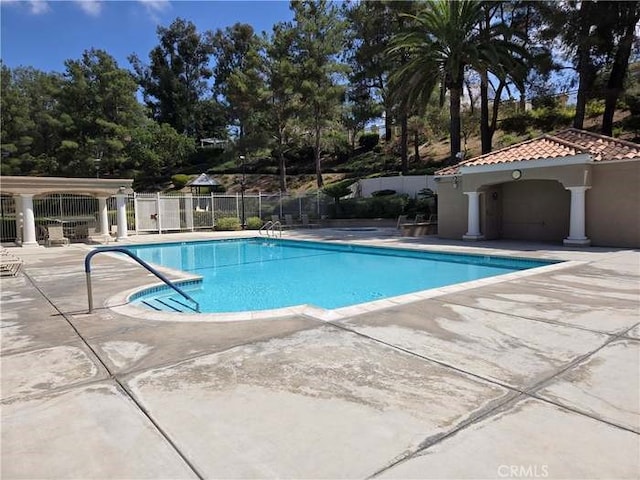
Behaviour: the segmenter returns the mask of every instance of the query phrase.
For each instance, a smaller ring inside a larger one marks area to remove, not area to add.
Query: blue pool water
[[[332,309],[540,266],[551,262],[524,259],[435,253],[419,251],[273,239],[256,239],[246,239],[131,246],[126,247],[147,262],[194,273],[203,276],[202,284],[183,287],[199,304],[202,312],[231,312],[272,309],[304,304]],[[172,290],[162,288],[134,296],[134,302],[150,304],[150,299],[163,301],[153,303],[153,308],[171,310],[159,305],[185,301]]]

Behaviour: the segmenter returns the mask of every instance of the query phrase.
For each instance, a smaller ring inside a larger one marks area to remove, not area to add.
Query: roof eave
[[[579,154],[577,155],[540,159],[522,160],[482,165],[460,166],[459,170],[461,174],[487,173],[492,172],[505,171],[517,169],[527,169],[551,167],[557,167],[584,164],[590,164],[594,162],[590,154]]]

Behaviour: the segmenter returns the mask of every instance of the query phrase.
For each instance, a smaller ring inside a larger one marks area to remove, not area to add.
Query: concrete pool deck
[[[574,261],[569,266],[503,282],[494,282],[378,310],[354,309],[352,314],[328,321],[303,314],[232,322],[173,322],[134,318],[100,306],[119,293],[154,281],[140,266],[103,254],[93,260],[95,311],[88,315],[83,259],[90,249],[83,245],[13,250],[25,260],[24,275],[1,278],[1,478],[576,478],[640,478],[640,251],[596,248],[574,249],[551,245],[501,241],[472,243],[400,237],[391,229],[357,233],[330,229],[288,232],[284,237],[564,260]],[[227,235],[208,233],[130,237],[134,243],[222,238]]]

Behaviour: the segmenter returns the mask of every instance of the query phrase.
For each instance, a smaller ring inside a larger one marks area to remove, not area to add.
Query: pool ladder
[[[91,274],[91,260],[96,254],[104,252],[117,252],[125,254],[137,262],[148,271],[153,274],[168,286],[195,305],[195,309],[182,303],[181,305],[185,306],[198,313],[200,312],[199,303],[181,289],[165,276],[152,267],[133,253],[121,247],[107,247],[95,250],[87,254],[85,258],[85,269],[87,286],[89,313],[93,313],[93,300]]]
[[[263,225],[259,230],[259,234],[262,236],[263,234],[269,237],[276,237],[277,232],[279,237],[282,237],[282,227],[279,221],[269,221]]]

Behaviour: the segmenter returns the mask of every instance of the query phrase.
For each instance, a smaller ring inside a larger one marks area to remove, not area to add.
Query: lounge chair
[[[395,227],[399,230],[403,224],[407,223],[407,215],[399,215],[397,222],[397,227]]]
[[[425,217],[424,214],[417,214],[415,218],[414,223],[422,223],[425,221]]]
[[[0,275],[5,276],[15,276],[19,274],[22,269],[24,263],[23,260],[9,253],[6,249],[2,248],[0,252]]]
[[[47,227],[48,235],[47,242],[47,246],[51,246],[55,244],[69,245],[69,240],[66,236],[65,238],[63,228],[61,225],[51,225]]]

